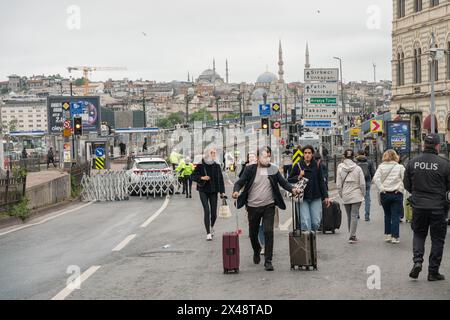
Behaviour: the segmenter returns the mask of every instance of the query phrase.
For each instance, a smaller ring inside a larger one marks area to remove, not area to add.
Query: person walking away
[[[125,156],[126,154],[126,146],[124,142],[122,140],[119,144],[120,152],[121,156]]]
[[[356,236],[358,221],[359,211],[361,204],[364,199],[364,195],[366,190],[364,174],[361,168],[353,161],[354,155],[353,150],[349,149],[344,152],[344,159],[337,169],[337,179],[336,183],[338,188],[339,194],[343,202],[347,214],[348,224],[348,228],[350,235],[348,242],[351,244],[359,242]]]
[[[184,188],[186,192],[186,198],[192,198],[192,174],[195,169],[195,168],[189,156],[185,158],[185,163],[183,173],[183,180]]]
[[[323,170],[320,163],[317,163],[313,157],[314,153],[314,149],[311,145],[307,145],[302,149],[303,157],[292,169],[288,181],[291,183],[296,183],[304,177],[309,180],[304,191],[304,195],[303,202],[297,204],[297,219],[298,224],[297,228],[303,231],[312,231],[316,232],[319,228],[322,217],[322,202],[324,202],[328,208],[331,202],[330,201],[327,189],[323,175]]]
[[[56,164],[55,164],[53,148],[51,147],[50,147],[48,152],[47,155],[47,169],[49,169],[49,166],[50,162],[52,163],[55,168],[56,168]]]
[[[318,153],[315,153],[314,158],[315,160],[322,170],[322,175],[327,189],[328,191],[328,168],[326,164],[326,163],[323,162],[320,153],[316,152]]]
[[[440,274],[439,271],[443,254],[447,230],[446,219],[448,207],[447,198],[446,194],[450,188],[450,166],[449,161],[439,156],[440,144],[440,140],[438,134],[430,134],[425,137],[424,153],[410,160],[405,170],[404,183],[405,188],[412,194],[410,200],[413,210],[413,215],[411,227],[414,233],[413,242],[413,259],[414,265],[409,275],[412,279],[417,279],[422,269],[423,258],[425,251],[425,243],[429,229],[431,238],[431,250],[429,258],[428,275],[428,281],[434,281],[445,280],[444,275]]]
[[[184,171],[186,167],[186,164],[184,160],[182,159],[180,159],[178,165],[175,170],[178,174],[178,181],[182,186],[182,194],[185,194],[186,192],[186,186],[184,182]]]
[[[263,220],[265,241],[265,261],[264,266],[266,271],[274,271],[272,262],[273,254],[275,206],[285,211],[286,207],[280,192],[279,186],[292,193],[298,194],[299,190],[295,188],[284,179],[276,166],[271,165],[268,150],[265,148],[258,151],[258,163],[250,165],[246,168],[243,174],[240,178],[234,185],[232,198],[237,199],[237,208],[239,209],[245,206],[248,212],[249,228],[250,238],[253,250],[253,262],[258,265],[260,262],[261,245],[258,239],[258,230],[262,219]],[[240,194],[241,188],[243,190]]]
[[[386,151],[383,155],[382,161],[377,170],[373,179],[380,193],[380,201],[384,211],[385,229],[384,227],[385,241],[397,244],[399,243],[399,230],[400,216],[402,212],[404,188],[403,181],[405,168],[398,163],[398,154],[392,149]]]
[[[197,182],[197,190],[199,193],[204,212],[204,222],[207,235],[206,240],[211,241],[214,235],[214,227],[217,217],[217,208],[218,194],[220,193],[221,199],[225,194],[225,190],[224,181],[221,168],[217,161],[217,152],[215,148],[207,148],[201,163],[197,165],[191,176],[193,181]]]
[[[361,168],[364,174],[366,186],[365,197],[364,196],[365,204],[365,221],[370,221],[370,217],[371,195],[370,196],[371,189],[371,183],[373,178],[375,174],[375,169],[373,164],[367,157],[364,150],[359,150],[357,155],[356,160],[357,165]]]

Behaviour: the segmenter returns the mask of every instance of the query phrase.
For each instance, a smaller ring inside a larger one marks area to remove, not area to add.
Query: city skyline
[[[254,83],[257,77],[267,69],[273,73],[277,73],[278,41],[282,41],[284,58],[285,78],[287,82],[303,81],[304,57],[306,41],[309,45],[312,67],[339,67],[333,56],[343,57],[344,81],[373,81],[373,62],[377,63],[377,79],[391,80],[391,43],[390,39],[392,8],[389,0],[378,1],[375,5],[369,1],[353,0],[347,2],[351,10],[343,11],[340,5],[328,0],[316,1],[312,3],[293,3],[289,1],[227,2],[227,7],[222,3],[212,3],[202,0],[190,5],[176,0],[147,4],[136,0],[126,4],[119,2],[95,2],[79,1],[75,3],[80,13],[78,21],[73,7],[74,3],[68,1],[40,3],[15,2],[0,12],[1,29],[0,34],[7,49],[0,53],[0,81],[6,80],[7,75],[59,74],[68,78],[67,67],[77,65],[100,66],[126,66],[128,71],[96,72],[89,77],[93,81],[104,81],[108,79],[141,79],[169,82],[173,80],[187,80],[188,71],[195,79],[205,70],[212,67],[212,61],[215,57],[217,72],[224,78],[226,59],[229,66],[230,82],[235,83],[243,82]],[[77,78],[83,75],[78,72],[71,75]],[[275,17],[268,13],[279,12]],[[20,15],[22,20],[14,19]]]

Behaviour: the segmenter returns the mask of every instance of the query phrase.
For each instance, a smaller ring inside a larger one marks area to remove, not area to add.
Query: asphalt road
[[[0,236],[0,260],[3,268],[0,274],[0,299],[50,299],[58,295],[70,299],[221,299],[229,300],[256,299],[450,299],[449,281],[431,283],[426,280],[427,261],[418,281],[409,279],[408,274],[412,265],[411,258],[412,234],[409,224],[401,224],[400,245],[383,243],[383,214],[377,203],[373,201],[372,222],[360,221],[357,233],[360,243],[352,245],[347,243],[346,215],[339,233],[318,236],[319,271],[291,271],[289,262],[288,231],[277,229],[275,233],[274,262],[275,272],[265,272],[262,264],[254,265],[244,212],[233,209],[233,215],[238,214],[244,234],[240,237],[241,255],[240,274],[223,275],[221,248],[221,233],[236,229],[235,215],[229,220],[217,219],[215,240],[207,243],[203,222],[202,211],[197,192],[193,192],[194,199],[186,199],[181,195],[171,196],[168,202],[163,199],[138,199],[122,202],[96,203],[37,226]],[[87,271],[90,277],[81,283],[81,288],[63,292],[69,275],[65,272],[69,265],[79,265],[82,273]],[[367,283],[371,266],[376,266],[380,271],[380,289],[369,289]],[[446,245],[441,272],[450,278],[450,244]],[[280,224],[284,226],[290,217],[290,204],[288,210],[280,213]],[[137,235],[117,251],[111,250],[131,235]],[[141,226],[147,219],[147,227]],[[429,254],[429,243],[425,251]]]

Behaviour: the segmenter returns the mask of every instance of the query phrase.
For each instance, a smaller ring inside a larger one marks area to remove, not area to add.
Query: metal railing
[[[17,203],[25,196],[26,184],[26,177],[11,177],[9,169],[4,177],[0,178],[0,211],[6,210],[12,205]]]

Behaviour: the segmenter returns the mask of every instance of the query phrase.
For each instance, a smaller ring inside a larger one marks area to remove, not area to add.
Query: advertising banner
[[[410,121],[388,121],[387,124],[387,149],[392,149],[396,150],[399,154],[409,153],[411,149],[411,144],[410,137],[411,133],[410,126]]]

